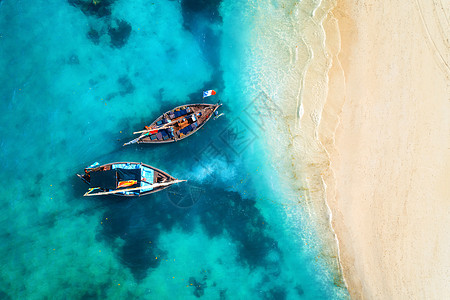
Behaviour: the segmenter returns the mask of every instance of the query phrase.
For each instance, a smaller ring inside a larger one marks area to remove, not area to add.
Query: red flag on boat
[[[211,96],[216,94],[216,91],[212,90],[207,90],[209,91],[203,91],[203,98]]]

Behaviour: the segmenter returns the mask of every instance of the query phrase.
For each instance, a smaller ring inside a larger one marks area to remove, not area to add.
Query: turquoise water
[[[263,142],[265,123],[255,118],[254,109],[260,99],[244,94],[248,74],[243,73],[247,41],[252,33],[252,17],[255,7],[246,1],[168,1],[146,1],[104,0],[95,5],[83,0],[46,1],[4,0],[0,2],[0,64],[2,113],[0,131],[0,149],[4,182],[1,186],[0,225],[0,299],[304,299],[339,299],[347,295],[340,279],[332,276],[337,271],[320,267],[317,262],[318,255],[300,238],[308,235],[301,223],[294,235],[283,207],[283,193],[277,187],[280,179],[268,163],[271,148]],[[111,196],[82,198],[88,187],[74,175],[96,160],[102,163],[117,161],[143,161],[188,182],[147,197],[126,199]],[[214,88],[219,94],[204,100],[213,103],[222,99],[224,116],[207,124],[195,135],[179,143],[159,145],[120,146],[132,138],[132,132],[140,129],[165,111],[182,104],[201,102],[201,91]]]

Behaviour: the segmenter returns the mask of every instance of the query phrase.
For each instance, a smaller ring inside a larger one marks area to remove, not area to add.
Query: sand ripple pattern
[[[425,30],[426,42],[431,51],[434,53],[437,62],[442,71],[449,76],[450,74],[450,24],[449,20],[450,10],[450,1],[434,0],[430,1],[416,0],[417,7]]]

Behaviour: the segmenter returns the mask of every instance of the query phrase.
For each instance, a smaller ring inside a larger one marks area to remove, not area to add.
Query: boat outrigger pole
[[[141,136],[137,138],[136,138],[129,142],[123,144],[123,146],[126,146],[132,144],[137,143],[141,137]]]
[[[133,134],[142,134],[137,138],[136,138],[131,141],[124,144],[122,145],[125,146],[136,143],[142,138],[146,136],[145,135],[151,131],[155,130],[159,130],[164,129],[173,124],[169,123],[167,124],[165,124],[159,127],[157,127],[146,129],[141,131],[133,132]]]
[[[170,123],[166,123],[168,124],[165,124],[159,127],[155,127],[147,129],[141,131],[133,132],[133,134],[137,134],[151,132],[149,131],[155,130],[159,130],[164,129],[170,126],[171,125],[173,124]]]
[[[91,188],[82,196],[89,196],[104,195],[113,194],[131,191],[135,191],[145,189],[160,187],[174,184],[187,181],[188,180],[179,180],[178,179],[168,182],[160,183],[156,183],[150,186],[148,186],[133,188],[120,190],[116,190],[107,192],[103,192],[91,194],[92,191],[99,188]]]

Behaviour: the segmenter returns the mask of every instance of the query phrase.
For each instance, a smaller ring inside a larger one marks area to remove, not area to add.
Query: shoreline
[[[448,282],[450,262],[444,250],[450,246],[450,239],[443,229],[450,225],[448,214],[450,196],[444,180],[450,159],[446,151],[450,146],[448,140],[449,124],[445,117],[449,115],[448,95],[449,89],[448,49],[444,47],[439,7],[416,3],[398,5],[388,2],[372,4],[364,3],[355,4],[346,1],[339,2],[329,15],[328,22],[338,22],[340,47],[329,71],[328,98],[323,111],[319,131],[320,140],[330,158],[330,165],[322,176],[325,182],[327,203],[331,210],[332,227],[338,238],[338,249],[345,279],[351,297],[355,299],[439,299],[450,293]],[[327,39],[334,36],[327,32]]]
[[[339,40],[329,39],[324,24],[335,4],[331,1],[323,1],[319,3],[298,3],[291,6],[287,5],[273,6],[269,3],[256,9],[254,16],[254,34],[250,43],[250,50],[246,62],[247,72],[253,80],[249,85],[249,93],[260,102],[257,106],[259,115],[264,117],[264,121],[273,125],[265,128],[264,143],[279,146],[270,148],[270,164],[282,180],[278,189],[284,190],[283,205],[289,227],[297,240],[298,248],[307,253],[314,261],[314,268],[320,276],[319,280],[328,286],[331,298],[347,298],[348,294],[339,262],[336,236],[331,227],[331,211],[327,204],[325,195],[326,189],[322,176],[329,165],[329,157],[319,139],[319,129],[324,105],[327,99],[328,73],[331,63],[330,53],[339,49]],[[337,27],[330,26],[329,30],[337,32]]]

